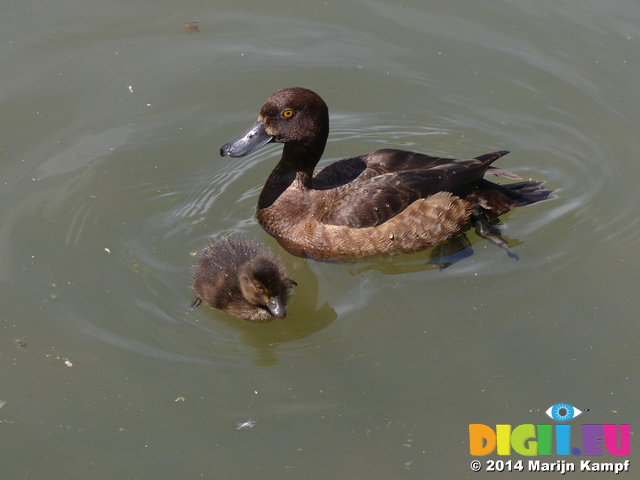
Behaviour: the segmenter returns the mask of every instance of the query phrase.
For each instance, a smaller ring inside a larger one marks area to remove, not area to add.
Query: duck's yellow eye
[[[283,110],[282,116],[286,118],[291,118],[293,115],[293,110],[289,109],[284,111]]]

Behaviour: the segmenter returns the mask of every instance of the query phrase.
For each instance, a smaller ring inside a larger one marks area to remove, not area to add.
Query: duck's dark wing
[[[488,154],[469,160],[454,160],[398,150],[380,150],[367,156],[348,159],[333,163],[318,173],[314,178],[314,187],[318,200],[315,215],[318,220],[327,224],[348,226],[352,228],[362,228],[375,226],[383,223],[401,212],[414,201],[442,191],[450,192],[458,196],[466,196],[474,190],[491,163],[506,153],[505,151]]]
[[[436,166],[449,164],[458,160],[441,157],[435,157],[410,151],[391,149],[382,149],[367,155],[343,159],[332,163],[316,173],[313,179],[314,189],[322,190],[334,188],[352,182],[358,177],[362,180],[388,173],[428,169]],[[475,158],[486,164],[490,164],[497,159],[509,153],[508,151],[498,151]],[[519,176],[502,169],[490,166],[488,172],[508,178],[522,180]]]
[[[394,149],[382,149],[367,155],[343,159],[332,163],[316,173],[313,179],[314,189],[322,190],[335,188],[352,182],[356,179],[365,180],[382,174],[412,170],[427,169],[433,166],[452,162],[452,159],[430,156],[414,152]]]

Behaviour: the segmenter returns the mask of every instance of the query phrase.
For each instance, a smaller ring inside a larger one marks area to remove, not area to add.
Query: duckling
[[[285,306],[288,300],[291,286],[298,285],[288,275],[283,264],[276,256],[241,238],[228,237],[218,241],[205,249],[200,258],[192,280],[192,285],[197,295],[191,306],[195,308],[203,302],[212,307],[239,318],[257,322],[268,322],[276,318],[285,318],[286,314]]]
[[[323,153],[329,133],[329,117],[327,105],[315,92],[301,87],[278,90],[264,104],[256,122],[241,136],[223,146],[220,151],[222,156],[237,157],[248,155],[267,143],[276,142],[284,144],[282,157],[268,178],[258,200],[257,221],[289,253],[318,260],[354,261],[386,255],[414,252],[444,243],[474,226],[479,235],[507,248],[506,242],[489,227],[498,217],[516,207],[531,204],[547,198],[551,192],[543,188],[539,182],[529,181],[500,185],[482,178],[488,172],[522,180],[515,175],[490,165],[509,151],[498,151],[467,160],[440,158],[409,151],[382,149],[369,154],[336,161],[314,174],[314,170]]]

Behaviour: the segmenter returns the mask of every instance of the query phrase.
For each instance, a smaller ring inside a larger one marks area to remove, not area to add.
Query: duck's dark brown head
[[[280,267],[268,258],[259,257],[251,260],[244,265],[240,273],[239,281],[241,290],[243,295],[246,300],[253,304],[267,309],[273,317],[285,318],[286,314],[285,306],[288,300],[289,294],[289,288],[296,283],[287,277],[282,267]]]
[[[301,87],[281,89],[275,93],[266,101],[261,110],[257,121],[241,136],[223,146],[220,151],[222,156],[239,157],[251,153],[267,143],[274,142],[283,143],[306,148],[317,149],[322,153],[329,133],[329,120],[327,104],[314,92]]]

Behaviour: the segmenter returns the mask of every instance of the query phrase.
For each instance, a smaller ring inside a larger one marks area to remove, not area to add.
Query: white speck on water
[[[252,429],[255,425],[257,421],[250,418],[249,420],[245,422],[241,422],[237,424],[237,430],[244,429]]]

